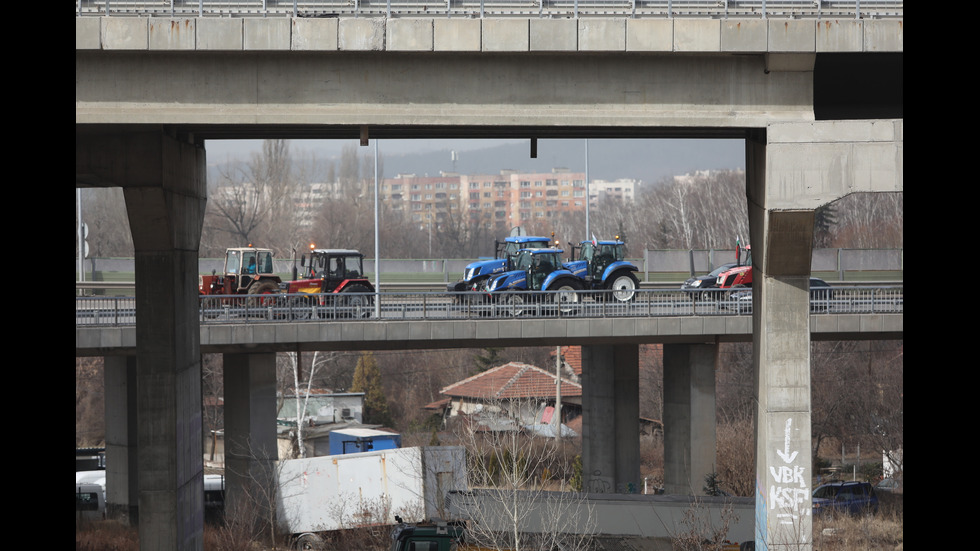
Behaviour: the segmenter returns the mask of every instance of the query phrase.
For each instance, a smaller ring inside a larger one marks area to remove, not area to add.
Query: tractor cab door
[[[541,290],[544,282],[548,275],[558,269],[553,262],[554,256],[547,254],[542,254],[538,255],[534,255],[528,281],[528,288],[534,290]]]
[[[246,288],[251,281],[251,277],[243,277],[245,269],[243,267],[247,268],[246,260],[244,256],[245,251],[237,250],[227,250],[225,262],[224,294],[231,294],[239,292],[241,289]],[[254,261],[254,252],[253,254],[253,263]]]
[[[593,268],[592,273],[593,279],[601,279],[607,267],[618,260],[622,260],[622,248],[615,245],[601,244],[596,252],[594,262],[590,263]]]
[[[348,256],[343,258],[344,266],[344,279],[355,279],[364,278],[364,273],[362,263],[362,257],[358,256]]]

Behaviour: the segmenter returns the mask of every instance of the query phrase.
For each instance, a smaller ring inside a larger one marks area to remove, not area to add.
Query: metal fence
[[[857,19],[902,18],[904,14],[903,0],[524,0],[192,0],[76,0],[77,16],[216,17],[263,17],[278,16],[303,17],[369,16],[396,17],[413,16],[494,17],[513,16],[536,17],[578,17],[582,16],[732,18],[840,18]]]
[[[283,294],[201,297],[200,320],[202,324],[246,324],[263,323],[352,322],[377,319],[377,313],[384,320],[468,320],[522,318],[600,318],[698,316],[745,316],[753,314],[751,289],[699,291],[638,289],[630,300],[622,301],[611,291],[580,292],[572,296],[555,292],[511,292],[492,297],[484,293],[390,292],[357,294],[353,293],[315,295],[305,294]],[[816,288],[810,291],[810,312],[815,315],[840,314],[903,313],[903,286]],[[136,318],[135,298],[130,297],[76,297],[76,326],[134,326]]]

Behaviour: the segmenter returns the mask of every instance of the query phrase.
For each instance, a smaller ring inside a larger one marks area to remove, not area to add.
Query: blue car
[[[815,489],[812,495],[813,516],[837,513],[854,515],[869,514],[877,514],[879,506],[878,498],[871,483],[854,481],[850,482],[839,481],[821,485]]]

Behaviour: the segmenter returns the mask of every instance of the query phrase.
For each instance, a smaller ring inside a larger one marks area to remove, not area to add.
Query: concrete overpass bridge
[[[110,476],[123,483],[113,499],[127,512],[139,505],[142,549],[202,548],[201,328],[197,320],[197,255],[206,200],[205,164],[207,140],[243,138],[324,138],[523,137],[732,137],[745,139],[750,230],[755,274],[752,327],[758,398],[756,541],[760,548],[809,547],[812,526],[809,518],[810,436],[808,282],[815,208],[853,192],[903,191],[903,16],[900,9],[883,17],[761,14],[750,9],[742,14],[557,17],[522,15],[467,17],[397,16],[380,12],[371,17],[246,14],[140,14],[138,1],[129,16],[99,13],[83,0],[76,16],[76,186],[122,186],[135,242],[137,310],[154,314],[137,318],[134,356],[107,361],[107,410],[135,411],[139,420],[115,418],[106,423]],[[585,427],[584,471],[602,485],[617,489],[638,478],[638,444],[628,437],[636,416],[637,341],[596,342],[584,348],[586,419],[612,419],[612,426]],[[678,452],[665,474],[681,492],[710,468],[703,435],[709,426],[702,388],[714,368],[713,344],[686,344],[665,355],[666,387],[679,432],[665,438]],[[229,434],[242,436],[267,434],[272,376],[268,352],[226,355]],[[275,459],[239,453],[232,466],[245,473],[253,463]],[[786,469],[804,474],[790,486],[772,475]],[[568,335],[553,342],[578,344]]]

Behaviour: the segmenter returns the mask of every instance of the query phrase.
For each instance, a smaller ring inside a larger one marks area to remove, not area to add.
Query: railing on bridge
[[[746,316],[752,313],[751,290],[708,290],[695,293],[681,290],[638,289],[631,301],[621,302],[614,295],[617,291],[581,292],[569,301],[569,295],[555,292],[533,293],[502,293],[496,301],[482,293],[386,292],[376,294],[292,295],[284,294],[201,297],[200,319],[202,324],[235,324],[321,322],[352,322],[375,319],[376,309],[384,320],[474,320],[520,318],[600,318],[698,316]],[[814,315],[903,313],[903,286],[860,286],[810,290],[810,312]],[[136,305],[133,297],[76,297],[76,326],[128,326],[136,324]],[[375,309],[375,299],[380,299],[380,308]]]
[[[903,0],[207,0],[76,0],[77,16],[232,17],[256,17],[279,16],[304,17],[367,16],[399,17],[410,16],[497,17],[515,16],[532,17],[570,17],[591,16],[623,17],[768,18],[842,18],[857,19],[900,18],[904,16]]]

